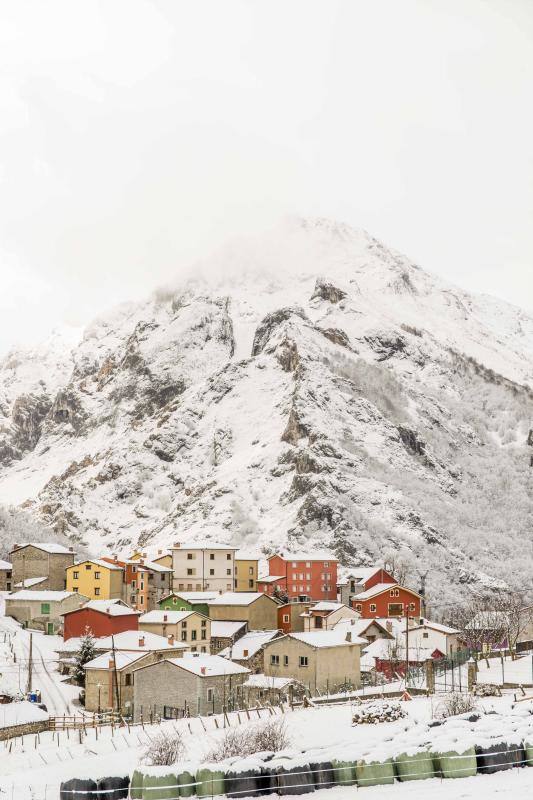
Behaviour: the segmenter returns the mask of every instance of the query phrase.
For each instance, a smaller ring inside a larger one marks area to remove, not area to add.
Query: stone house
[[[344,618],[340,620],[335,624],[334,629],[352,633],[352,636],[361,637],[367,640],[368,643],[372,643],[377,639],[384,639],[393,640],[396,638],[393,632],[393,626],[389,622],[389,628],[380,621],[376,619],[361,619],[357,617],[351,618]]]
[[[12,563],[0,559],[0,591],[5,592],[10,592],[12,589]]]
[[[207,655],[196,653],[187,653],[181,658],[171,658],[136,669],[134,677],[134,720],[147,719],[150,714],[158,715],[166,719],[178,718],[185,715],[195,716],[215,714],[242,707],[243,703],[243,684],[249,674],[249,669],[216,655]]]
[[[209,604],[209,615],[212,620],[232,620],[247,621],[249,630],[273,630],[278,628],[278,601],[272,597],[262,593],[242,592],[227,592],[212,600]]]
[[[369,644],[366,640],[341,631],[330,630],[314,632],[291,633],[266,643],[264,647],[265,674],[270,677],[293,678],[305,686],[312,694],[338,691],[347,684],[357,688],[361,685],[360,668],[361,647]]]
[[[175,641],[187,645],[193,652],[197,650],[204,653],[210,653],[211,621],[208,617],[193,611],[153,610],[139,617],[139,629],[164,636],[173,635]]]
[[[62,631],[63,625],[63,614],[78,608],[89,599],[76,593],[64,591],[51,591],[47,590],[41,591],[22,590],[5,598],[5,615],[13,617],[25,627],[34,628],[48,634],[56,634]]]
[[[223,657],[227,658],[246,667],[254,674],[258,674],[264,672],[264,647],[266,643],[271,641],[280,635],[280,631],[276,630],[270,631],[250,631],[243,635],[242,637],[219,653]]]
[[[359,619],[359,614],[352,609],[341,603],[329,601],[322,601],[312,606],[306,611],[302,613],[304,625],[304,631],[323,630],[332,630],[339,621],[346,619]]]
[[[211,620],[211,641],[210,639],[211,654],[217,654],[222,650],[229,647],[235,642],[239,640],[247,631],[248,627],[246,621],[225,621]]]
[[[38,585],[40,590],[64,591],[66,587],[66,578],[65,571],[67,567],[74,563],[74,553],[73,548],[68,548],[54,542],[35,542],[23,544],[16,544],[10,554],[10,559],[12,566],[12,584],[14,589],[18,583],[21,588],[30,588]]]

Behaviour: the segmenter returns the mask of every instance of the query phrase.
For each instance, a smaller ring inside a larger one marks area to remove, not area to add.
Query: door
[[[53,635],[54,631],[54,626],[52,622],[48,622],[47,625],[47,634],[49,635]]]

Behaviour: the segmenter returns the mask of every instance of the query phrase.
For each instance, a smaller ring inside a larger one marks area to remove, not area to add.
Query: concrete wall
[[[292,677],[311,689],[312,694],[316,691],[324,692],[328,690],[331,692],[348,680],[355,687],[360,687],[360,646],[356,644],[333,647],[314,648],[291,637],[287,636],[265,644],[264,671],[266,675],[277,677]],[[308,666],[300,666],[300,656],[308,658]],[[272,665],[271,656],[279,656],[279,665]]]
[[[247,677],[247,673],[243,675],[223,676],[197,676],[165,661],[140,669],[135,672],[134,689],[134,719],[138,722],[142,715],[145,720],[149,717],[151,711],[157,715],[163,715],[165,706],[181,710],[187,708],[191,716],[219,713],[224,710],[242,706],[243,691],[242,686]],[[211,698],[208,693],[209,688],[213,690]]]
[[[254,592],[257,591],[258,565],[258,561],[251,559],[235,559],[235,591],[241,591],[245,592],[250,591]]]
[[[172,549],[173,557],[173,587],[175,591],[201,591],[205,590],[228,591],[233,591],[235,565],[234,550],[190,550],[185,547]]]
[[[12,572],[11,570],[6,570],[0,569],[0,591],[11,591],[13,587]]]
[[[61,602],[53,601],[49,603],[50,610],[48,614],[42,612],[43,603],[49,602],[38,600],[17,600],[16,594],[5,598],[5,614],[12,617],[25,626],[48,632],[48,624],[52,622],[55,634],[63,628],[63,619],[60,615],[65,612],[76,609],[89,599],[80,595],[74,594],[70,595]]]
[[[209,607],[209,615],[212,620],[237,620],[248,621],[248,630],[273,630],[278,628],[278,603],[267,595],[264,595],[248,605],[235,605],[211,604]]]
[[[13,585],[29,578],[48,577],[47,589],[60,591],[65,589],[65,568],[74,563],[74,553],[70,552],[65,554],[61,553],[56,554],[47,552],[30,545],[13,550],[10,555],[10,560],[12,564],[12,571]]]
[[[203,615],[194,612],[184,620],[175,624],[168,622],[155,623],[145,622],[139,622],[139,629],[167,637],[170,635],[174,635],[174,641],[186,644],[192,648],[196,648],[200,652],[210,653],[210,641],[211,637],[210,632],[211,620]],[[205,646],[205,650],[200,649]]]

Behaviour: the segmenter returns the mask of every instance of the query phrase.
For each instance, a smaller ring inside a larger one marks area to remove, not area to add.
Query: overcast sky
[[[174,278],[191,259],[207,253],[230,235],[265,227],[285,213],[331,216],[366,229],[426,267],[469,289],[489,292],[533,309],[533,2],[529,0],[247,0],[94,0],[0,1],[0,352],[17,341],[32,342],[58,323],[83,324],[101,309],[120,301],[145,295],[156,285]]]

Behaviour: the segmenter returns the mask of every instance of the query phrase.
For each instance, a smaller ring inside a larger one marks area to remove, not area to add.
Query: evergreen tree
[[[80,648],[76,655],[76,661],[74,675],[76,683],[80,686],[85,686],[85,674],[84,665],[95,657],[95,639],[90,630],[86,627],[85,634],[81,639]]]

